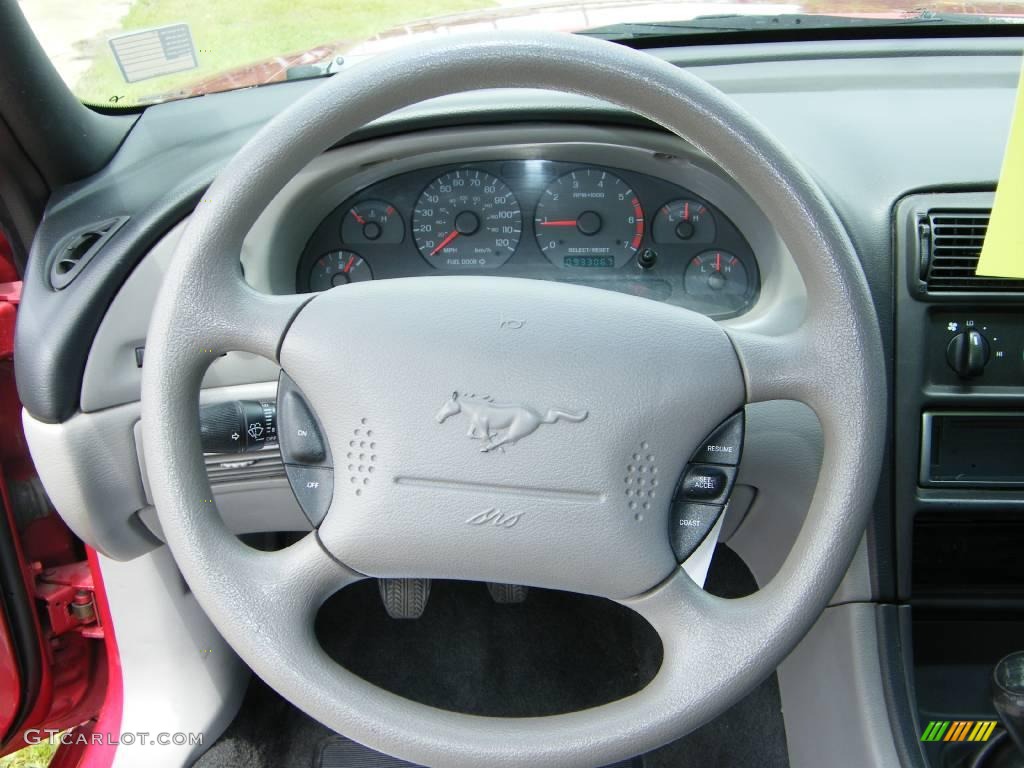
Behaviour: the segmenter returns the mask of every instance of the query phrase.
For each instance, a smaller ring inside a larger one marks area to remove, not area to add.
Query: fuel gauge
[[[342,250],[328,253],[323,256],[314,263],[309,278],[309,291],[316,292],[327,290],[336,286],[374,279],[368,263],[357,254],[350,251]]]
[[[659,209],[654,219],[652,231],[652,236],[655,242],[661,244],[696,243],[710,243],[714,241],[716,233],[716,224],[713,216],[704,204],[692,199],[679,199],[668,202]]]
[[[355,205],[346,212],[342,221],[341,230],[342,241],[347,245],[382,244],[400,244],[404,238],[404,223],[401,216],[391,204],[380,200],[366,200]]]

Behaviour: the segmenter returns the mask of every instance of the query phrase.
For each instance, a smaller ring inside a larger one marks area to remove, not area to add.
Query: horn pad
[[[321,541],[336,558],[360,573],[383,578],[451,578],[538,586],[625,598],[652,588],[678,567],[666,535],[669,507],[677,477],[701,440],[745,400],[742,373],[729,339],[714,322],[699,314],[635,297],[567,284],[493,277],[429,277],[356,284],[316,296],[296,317],[283,343],[280,360],[322,422],[334,461],[334,498],[320,529]]]

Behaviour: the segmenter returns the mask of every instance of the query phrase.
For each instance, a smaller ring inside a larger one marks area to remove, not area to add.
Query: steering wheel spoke
[[[800,400],[811,405],[820,393],[821,379],[820,359],[816,355],[810,332],[806,325],[790,333],[776,336],[742,330],[726,330],[742,367],[746,390],[746,402],[751,403],[780,399]]]
[[[311,635],[317,612],[324,601],[337,591],[364,578],[340,564],[325,551],[314,531],[284,549],[267,552],[254,550],[236,539],[229,532],[223,531],[218,541],[208,543],[223,582],[242,582],[246,585],[245,596],[241,595],[228,608],[231,615],[224,633],[227,640],[237,649],[263,642],[269,634],[277,637],[272,647],[285,651],[297,642],[306,642]],[[281,663],[293,663],[282,658]]]
[[[214,294],[196,310],[194,306],[188,317],[182,317],[183,330],[192,333],[199,356],[215,355],[231,351],[245,351],[277,362],[281,343],[290,324],[303,305],[311,299],[310,295],[270,295],[256,291],[237,276]]]

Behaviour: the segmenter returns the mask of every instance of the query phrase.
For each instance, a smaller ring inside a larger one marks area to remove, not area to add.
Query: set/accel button
[[[697,464],[691,464],[686,471],[679,489],[679,495],[687,499],[711,503],[724,503],[729,493],[736,469],[731,467]]]

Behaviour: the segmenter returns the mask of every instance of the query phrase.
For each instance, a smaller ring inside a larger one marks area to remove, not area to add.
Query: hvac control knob
[[[967,379],[980,376],[989,360],[990,350],[988,341],[980,332],[972,330],[959,333],[951,339],[947,347],[946,354],[948,365],[962,378]]]

